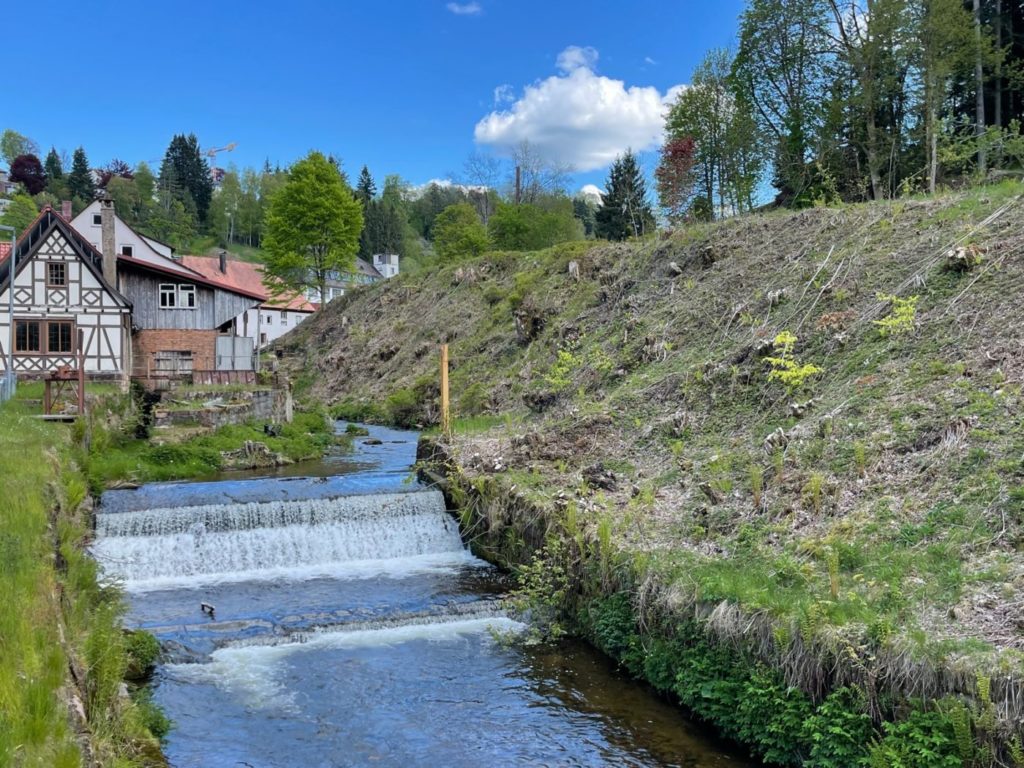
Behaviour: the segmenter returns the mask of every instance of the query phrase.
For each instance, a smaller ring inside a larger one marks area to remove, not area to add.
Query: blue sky
[[[396,172],[415,184],[459,172],[471,151],[482,150],[501,155],[525,137],[556,161],[574,165],[577,185],[603,182],[607,157],[628,145],[655,144],[659,112],[674,87],[684,84],[707,48],[733,44],[742,0],[694,1],[469,0],[459,3],[437,0],[188,2],[51,0],[45,5],[17,2],[7,27],[39,33],[10,35],[5,42],[6,76],[0,90],[5,106],[0,128],[11,127],[37,140],[44,154],[51,144],[69,152],[83,144],[94,166],[116,158],[157,163],[174,132],[196,132],[203,147],[238,144],[219,164],[261,165],[265,158],[284,165],[314,148],[340,156],[351,177],[365,162],[377,178]]]

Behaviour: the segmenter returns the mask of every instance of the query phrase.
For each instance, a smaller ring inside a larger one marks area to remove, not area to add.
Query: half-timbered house
[[[13,366],[16,373],[32,376],[41,376],[61,366],[79,368],[79,340],[84,371],[91,377],[124,378],[130,369],[130,302],[103,273],[102,255],[58,214],[47,206],[16,244],[12,282],[9,248],[0,262],[0,371],[6,371],[9,348],[13,345]],[[8,313],[13,281],[14,320],[12,329]]]

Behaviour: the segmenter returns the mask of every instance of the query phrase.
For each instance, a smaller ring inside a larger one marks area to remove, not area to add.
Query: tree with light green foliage
[[[30,196],[18,193],[12,196],[5,211],[0,219],[0,224],[14,228],[19,235],[34,221],[38,214],[38,209],[35,202]]]
[[[439,257],[446,261],[454,261],[464,258],[478,256],[487,249],[489,242],[487,231],[473,206],[468,203],[458,203],[447,207],[438,214],[433,224],[434,247]]]
[[[319,152],[314,151],[291,167],[288,180],[273,196],[266,217],[263,245],[266,251],[265,280],[271,290],[277,292],[287,289],[302,291],[314,286],[322,297],[327,296],[326,283],[332,273],[348,271],[353,268],[363,222],[362,206],[343,179],[337,167]]]
[[[29,154],[38,154],[38,145],[31,139],[11,129],[5,129],[0,135],[0,157],[8,166],[19,156]]]
[[[487,224],[492,246],[499,250],[522,251],[540,250],[562,242],[584,239],[583,223],[574,216],[573,202],[565,197],[548,199],[545,206],[529,204],[518,205],[499,203]]]

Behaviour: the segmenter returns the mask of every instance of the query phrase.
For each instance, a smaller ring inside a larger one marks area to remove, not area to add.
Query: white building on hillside
[[[375,269],[386,279],[394,277],[399,274],[399,256],[396,254],[375,254],[372,258],[372,262]]]

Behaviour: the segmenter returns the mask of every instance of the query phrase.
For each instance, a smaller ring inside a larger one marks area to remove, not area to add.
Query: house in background
[[[106,196],[88,206],[72,223],[91,242],[98,240],[104,263],[116,264],[116,273],[110,282],[132,304],[132,376],[151,384],[166,379],[188,376],[197,371],[253,371],[255,366],[254,346],[251,340],[238,332],[236,318],[263,301],[264,295],[207,278],[177,261],[170,246],[138,233],[117,216],[112,199]]]
[[[385,278],[372,264],[361,258],[356,257],[354,269],[347,272],[333,271],[328,274],[326,282],[326,298],[320,296],[320,290],[316,287],[309,287],[306,292],[307,301],[317,304],[328,303],[334,299],[344,295],[347,289],[355,286],[371,284]]]
[[[126,379],[131,368],[131,303],[115,286],[116,278],[112,264],[105,264],[101,254],[61,216],[47,206],[22,235],[16,246],[13,282],[14,316],[14,369],[16,373],[40,377],[62,366],[78,369],[80,341],[84,371],[91,378]],[[13,335],[6,310],[0,316],[0,370],[6,370],[8,348]],[[9,246],[0,265],[0,302],[7,308],[11,289]]]
[[[119,256],[149,260],[156,264],[164,264],[167,259],[174,259],[174,250],[170,245],[137,232],[115,214],[113,218],[114,229],[113,234],[114,249]],[[88,240],[93,246],[102,253],[103,242],[102,219],[102,200],[98,199],[89,204],[83,211],[70,220],[71,225]]]
[[[265,299],[260,305],[247,310],[235,320],[240,334],[253,340],[256,349],[261,349],[293,328],[314,313],[318,308],[299,293],[285,290],[273,297],[263,282],[263,267],[258,264],[228,259],[226,253],[222,251],[218,257],[186,256],[181,260],[183,265],[212,280],[254,293],[261,293]]]
[[[396,254],[375,254],[372,258],[373,266],[386,280],[399,275],[399,256]]]
[[[10,195],[17,191],[17,183],[11,182],[7,171],[0,170],[0,195]]]

